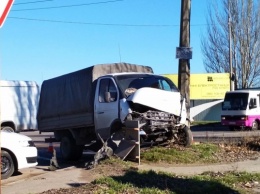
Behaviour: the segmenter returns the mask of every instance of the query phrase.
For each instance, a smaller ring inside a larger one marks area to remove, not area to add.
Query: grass
[[[254,181],[260,181],[260,173],[251,174],[244,172],[239,173],[235,172],[230,172],[222,174],[218,173],[214,173],[208,172],[201,175],[191,176],[177,176],[173,174],[169,174],[160,172],[157,173],[153,171],[128,171],[125,175],[121,176],[116,176],[106,177],[96,180],[91,184],[95,188],[92,193],[137,193],[146,194],[150,193],[165,194],[176,193],[180,194],[189,193],[213,193],[251,193],[248,189],[244,187],[245,184]]]
[[[199,144],[197,145],[193,145],[189,148],[186,148],[185,151],[181,148],[178,149],[174,148],[154,147],[146,151],[141,152],[141,155],[142,161],[146,162],[150,162],[154,163],[163,162],[171,164],[173,163],[178,164],[191,164],[202,163],[206,164],[218,162],[215,156],[216,153],[220,151],[220,149],[217,145],[213,144]]]

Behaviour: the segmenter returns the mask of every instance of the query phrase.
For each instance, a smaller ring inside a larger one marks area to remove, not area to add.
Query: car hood
[[[2,131],[0,132],[1,140],[1,147],[8,144],[8,145],[13,144],[13,145],[19,143],[17,142],[30,141],[31,139],[31,138],[22,134],[18,134],[14,132],[10,132]]]
[[[179,92],[175,92],[167,91],[159,89],[151,88],[141,88],[136,91],[127,98],[127,101],[130,101],[134,103],[143,105],[155,109],[173,114],[179,116],[181,112],[181,102],[180,104],[181,97]]]

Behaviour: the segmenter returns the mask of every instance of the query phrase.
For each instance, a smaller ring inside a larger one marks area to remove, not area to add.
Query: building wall
[[[199,114],[194,117],[193,116],[194,121],[216,121],[220,122],[221,108],[221,103],[218,104],[208,109],[203,111]],[[192,107],[206,103],[211,102],[216,100],[191,100],[190,103],[191,107]]]

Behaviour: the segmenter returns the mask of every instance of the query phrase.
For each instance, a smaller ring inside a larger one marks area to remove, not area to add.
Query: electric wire
[[[113,3],[123,1],[125,0],[110,0],[108,1],[104,1],[89,3],[76,4],[72,5],[63,5],[59,6],[43,7],[33,8],[17,9],[13,9],[12,12],[15,11],[15,12],[20,11],[28,11],[43,10],[55,9],[64,8],[76,7],[85,6],[93,5],[104,4]]]
[[[56,20],[46,19],[38,19],[32,18],[14,17],[7,17],[11,19],[26,20],[30,21],[45,22],[57,23],[72,24],[87,25],[104,26],[110,26],[127,27],[176,27],[180,26],[179,24],[173,25],[175,24],[127,24],[109,23],[97,23],[89,22],[71,21]],[[211,24],[193,24],[195,25],[190,25],[193,26],[207,26]]]
[[[15,3],[12,5],[23,5],[28,4],[41,3],[46,2],[53,1],[55,0],[39,0],[37,1],[31,1],[27,2]]]

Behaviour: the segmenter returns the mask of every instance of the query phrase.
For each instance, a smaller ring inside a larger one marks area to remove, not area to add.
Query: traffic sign
[[[14,1],[15,0],[1,0],[0,3],[0,28],[2,27],[7,16],[9,12]]]

